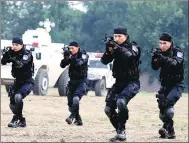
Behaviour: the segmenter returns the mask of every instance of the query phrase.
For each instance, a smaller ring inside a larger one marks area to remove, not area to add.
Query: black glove
[[[110,41],[110,42],[106,44],[106,47],[110,47],[114,48],[115,46],[115,44],[114,43]]]
[[[114,42],[112,41],[108,41],[110,42],[106,43],[106,52],[108,53],[112,53],[110,52],[112,51],[113,51],[115,46],[116,46]],[[110,50],[111,47],[113,49],[110,51]]]
[[[163,57],[162,56],[162,54],[158,52],[155,52],[154,55],[154,57],[159,58]]]
[[[3,57],[7,60],[9,60],[11,58],[9,52],[5,52],[3,55]]]
[[[157,49],[153,49],[152,52],[152,56],[155,58],[161,58],[162,57],[162,53],[160,49],[156,48]]]
[[[111,46],[106,45],[106,53],[110,54],[111,53],[110,48],[111,47],[113,51],[113,47]]]
[[[64,53],[64,57],[69,57],[70,55],[70,51],[65,51]]]

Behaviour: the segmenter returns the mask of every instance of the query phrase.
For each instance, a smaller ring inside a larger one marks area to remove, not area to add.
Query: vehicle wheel
[[[105,80],[103,79],[98,80],[95,84],[95,92],[96,96],[106,96],[107,92]]]
[[[58,82],[58,91],[60,96],[66,96],[66,90],[69,79],[68,73],[68,69],[66,69],[60,76]]]
[[[34,95],[47,95],[49,83],[49,80],[47,71],[44,69],[39,69],[39,70],[35,78],[34,87],[33,91]]]

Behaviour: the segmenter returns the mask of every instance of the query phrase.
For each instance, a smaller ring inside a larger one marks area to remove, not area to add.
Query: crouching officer
[[[88,55],[85,51],[81,51],[79,46],[77,42],[74,41],[69,44],[68,50],[64,52],[64,58],[61,62],[60,65],[63,69],[64,68],[68,65],[69,65],[69,70],[68,75],[69,73],[70,80],[67,86],[67,95],[69,110],[71,113],[69,117],[67,119],[66,117],[66,122],[69,124],[83,125],[83,123],[81,117],[79,113],[79,102],[81,99],[84,94],[85,96],[85,94],[87,90],[87,82],[88,84],[87,78],[88,64],[88,60],[89,56]]]
[[[14,115],[11,121],[8,125],[8,127],[16,127],[20,126],[21,127],[25,127],[26,125],[26,120],[23,116],[22,112],[23,108],[23,99],[30,93],[33,88],[34,84],[34,81],[32,77],[33,73],[34,66],[33,61],[33,57],[31,52],[24,47],[22,39],[15,37],[12,41],[12,47],[9,47],[9,50],[8,50],[3,53],[3,56],[1,62],[2,65],[6,65],[8,63],[12,63],[12,75],[15,79],[13,86],[12,85],[9,89],[10,104],[10,108]]]
[[[163,138],[175,138],[174,123],[173,119],[174,113],[174,106],[181,96],[182,93],[184,89],[184,82],[183,84],[184,76],[184,56],[183,51],[179,48],[175,46],[174,46],[171,35],[168,33],[162,33],[159,40],[159,46],[160,48],[154,50],[153,52],[151,65],[153,70],[157,70],[160,69],[160,77],[161,87],[156,96],[157,98],[158,106],[159,110],[160,108],[159,117],[163,123],[163,127],[159,130],[160,137]]]
[[[127,29],[123,27],[120,26],[114,29],[114,37],[111,37],[107,39],[105,39],[106,47],[106,51],[103,55],[101,59],[101,62],[106,65],[107,64],[113,61],[113,66],[112,73],[113,71],[113,76],[116,80],[115,84],[112,87],[108,92],[107,96],[105,102],[106,100],[105,112],[114,128],[116,129],[117,134],[114,138],[110,139],[111,141],[116,140],[126,140],[125,130],[125,126],[126,122],[129,118],[129,111],[127,105],[130,100],[138,93],[140,88],[139,73],[139,69],[140,49],[136,42],[132,41],[130,41],[130,37],[127,32]],[[115,108],[118,108],[118,113],[116,112]]]

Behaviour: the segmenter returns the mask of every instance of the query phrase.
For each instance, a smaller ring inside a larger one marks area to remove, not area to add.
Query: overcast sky
[[[87,10],[87,8],[83,6],[83,3],[79,1],[69,1],[71,7],[75,9],[82,10],[80,11],[86,12]]]

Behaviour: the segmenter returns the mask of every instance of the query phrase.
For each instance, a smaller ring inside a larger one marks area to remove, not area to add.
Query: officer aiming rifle
[[[119,48],[123,48],[122,47],[118,45],[116,41],[113,40],[115,39],[111,36],[108,37],[106,33],[105,35],[105,39],[104,37],[103,42],[109,46],[108,49],[109,47],[109,51],[111,51],[113,46],[114,48],[115,46]]]

